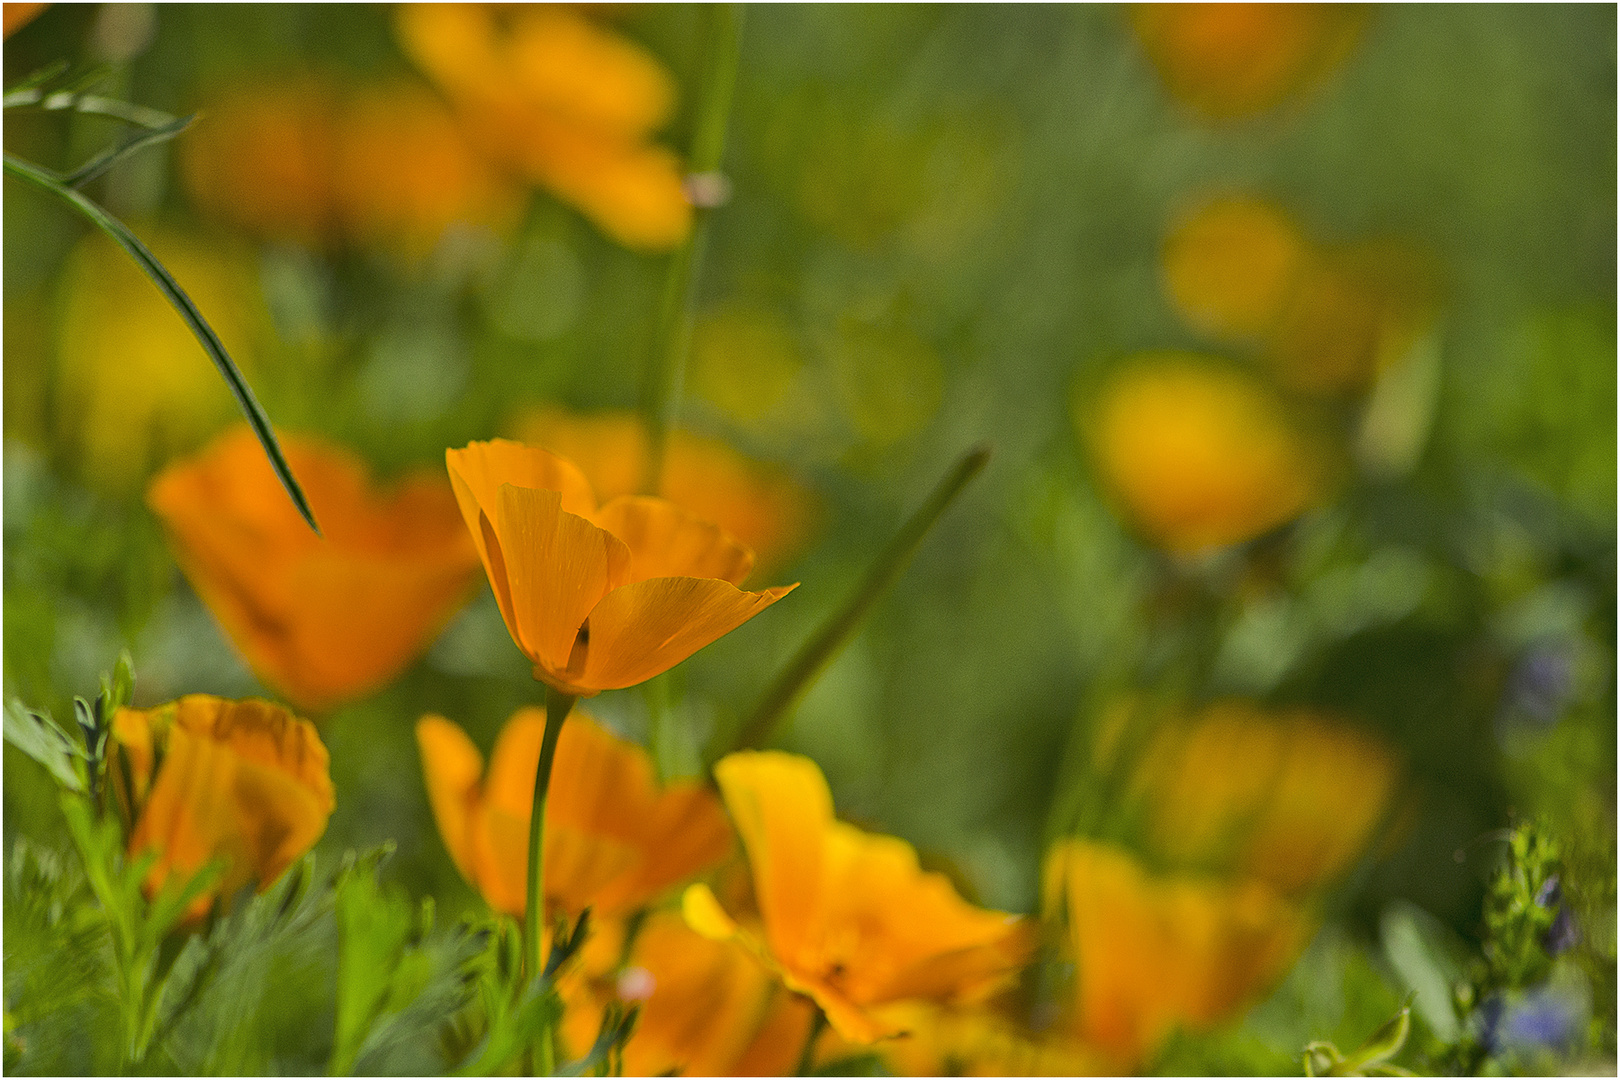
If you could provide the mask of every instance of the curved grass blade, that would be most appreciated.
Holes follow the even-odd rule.
[[[185,320],[222,375],[259,440],[274,470],[302,517],[319,536],[320,531],[308,502],[284,457],[267,416],[216,334],[186,293],[163,266],[127,227],[82,193],[64,184],[63,179],[50,171],[6,153],[4,157],[4,171],[66,201],[123,247],[160,289]]]
[[[195,119],[195,113],[184,117],[178,118],[159,128],[151,129],[103,152],[73,172],[62,176],[61,183],[70,188],[80,187],[101,176],[125,158],[150,145],[173,138],[191,125]]]
[[[58,59],[23,78],[15,85],[6,90],[5,99],[9,105],[12,95],[36,89],[50,83],[67,71],[70,65],[66,59]]]
[[[978,446],[964,455],[874,561],[861,584],[805,645],[773,683],[737,736],[732,749],[758,749],[769,737],[781,716],[792,706],[857,629],[869,609],[900,575],[929,531],[965,487],[986,465],[990,456],[989,446]]]

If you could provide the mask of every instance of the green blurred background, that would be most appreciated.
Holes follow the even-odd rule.
[[[1277,109],[1215,123],[1170,96],[1122,9],[1105,6],[766,6],[747,10],[725,167],[734,196],[712,219],[680,423],[788,468],[819,500],[817,527],[771,581],[803,581],[798,592],[673,674],[690,764],[715,753],[791,652],[848,593],[883,542],[966,447],[988,440],[995,457],[778,735],[778,745],[815,757],[849,819],[908,838],[987,905],[1034,911],[1051,806],[1101,701],[1174,667],[1166,629],[1189,592],[1227,603],[1194,699],[1233,695],[1333,710],[1386,737],[1403,757],[1412,812],[1391,851],[1352,883],[1339,910],[1352,934],[1370,935],[1388,901],[1407,897],[1467,939],[1478,934],[1486,834],[1537,811],[1595,836],[1613,875],[1615,732],[1616,15],[1613,6],[1395,6],[1371,11],[1347,55]],[[1265,198],[1323,245],[1392,237],[1438,266],[1437,393],[1414,401],[1416,451],[1391,469],[1350,465],[1330,500],[1258,543],[1259,585],[1228,554],[1176,561],[1139,538],[1105,494],[1075,426],[1076,404],[1124,356],[1174,347],[1254,360],[1191,329],[1165,294],[1161,252],[1174,222],[1212,195]],[[351,445],[383,475],[442,462],[444,447],[508,432],[522,403],[625,410],[637,404],[667,259],[618,248],[572,209],[537,190],[509,235],[453,230],[417,260],[361,247],[258,242],[197,213],[168,146],[132,158],[91,190],[141,234],[176,237],[248,282],[242,312],[204,312],[237,328],[237,355],[277,425]],[[156,439],[121,432],[118,401],[87,422],[98,379],[65,360],[78,321],[102,322],[115,355],[157,319],[120,314],[130,298],[82,269],[85,225],[10,179],[5,188],[5,689],[62,714],[127,645],[145,704],[192,692],[264,694],[177,571],[141,495],[141,478],[229,421],[228,407]],[[281,83],[313,72],[344,84],[420,78],[399,50],[384,6],[57,5],[6,41],[7,84],[59,57],[109,67],[99,92],[179,114],[206,107],[213,87]],[[474,600],[404,678],[323,720],[339,799],[321,851],[398,841],[389,872],[449,915],[478,902],[448,862],[428,812],[411,726],[429,710],[457,720],[487,749],[510,710],[540,697],[483,584]],[[681,96],[664,143],[686,148],[708,25],[698,7],[631,7],[607,15],[669,67]],[[114,128],[94,118],[9,110],[6,150],[60,168],[106,145]],[[6,748],[6,839],[60,830],[39,770]],[[589,707],[625,734],[644,738],[647,711],[640,691],[608,692]],[[1368,407],[1362,394],[1311,407],[1347,441]],[[182,332],[168,362],[204,383],[216,378]],[[141,474],[109,481],[95,469],[97,439]]]

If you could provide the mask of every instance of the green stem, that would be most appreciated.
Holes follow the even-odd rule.
[[[62,199],[123,247],[178,311],[220,372],[265,451],[276,474],[304,519],[319,536],[319,530],[310,506],[283,455],[267,415],[225,349],[218,336],[173,276],[126,226],[55,173],[9,154],[4,155],[4,172]]]
[[[766,742],[780,718],[799,698],[860,625],[868,611],[900,575],[930,530],[963,490],[988,462],[990,449],[982,445],[965,454],[884,549],[850,597],[805,644],[770,687],[734,742],[734,750],[758,748]]]
[[[668,434],[682,386],[690,337],[698,269],[706,244],[708,219],[715,205],[710,199],[700,199],[695,202],[692,226],[685,241],[672,255],[660,305],[657,327],[644,381],[642,409],[650,441],[641,490],[652,495],[660,490]],[[712,187],[720,184],[719,176],[738,65],[742,9],[734,3],[709,5],[711,45],[703,91],[698,107],[689,164],[689,175]]]
[[[528,847],[528,877],[524,924],[524,973],[532,977],[544,970],[543,944],[544,896],[544,816],[551,772],[557,744],[563,725],[577,698],[557,691],[548,686],[546,692],[546,721],[536,773]]]
[[[827,1019],[825,1013],[819,1005],[815,1005],[811,1026],[794,1071],[795,1076],[809,1076],[814,1064],[815,1048],[820,1036],[827,1026]]]

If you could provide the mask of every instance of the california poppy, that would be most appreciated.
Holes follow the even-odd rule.
[[[950,1008],[910,1000],[882,1008],[885,1019],[904,1028],[908,1036],[879,1043],[875,1050],[896,1076],[1072,1076],[1107,1075],[1110,1064],[1064,1031],[1032,1033],[1010,1019],[990,1003],[964,1008]],[[856,1047],[837,1047],[831,1032],[817,1048],[818,1062],[845,1056]]]
[[[721,861],[732,847],[731,832],[718,800],[703,784],[687,781],[658,788],[651,760],[644,750],[611,734],[585,714],[576,713],[561,730],[546,807],[544,879],[548,906],[577,914],[588,906],[601,917],[624,913]],[[442,836],[456,866],[494,908],[519,916],[525,911],[529,831],[536,771],[545,723],[544,710],[529,708],[517,710],[500,734],[486,772],[482,755],[460,727],[439,716],[425,716],[416,727],[430,801]]]
[[[1325,77],[1351,50],[1367,17],[1362,5],[1323,5],[1284,3],[1214,3],[1210,4],[1139,4],[1132,7],[1132,22],[1141,43],[1170,93],[1190,110],[1214,121],[1235,119],[1275,107]]]
[[[548,452],[502,439],[446,451],[451,481],[510,634],[534,666],[534,675],[561,695],[582,696],[638,684],[662,672],[759,613],[796,585],[746,593],[737,587],[752,568],[753,554],[721,529],[660,498],[623,496],[597,508],[589,482],[574,464]]]
[[[1311,921],[1264,883],[1251,880],[1229,881],[1199,876],[1153,874],[1119,847],[1075,838],[1058,843],[1047,856],[1044,887],[1048,912],[1068,923],[1068,943],[1076,965],[1074,1030],[1088,1045],[1107,1055],[1117,1070],[1138,1067],[1175,1028],[1205,1029],[1234,1015],[1282,975],[1307,940]]]
[[[743,940],[773,965],[789,987],[813,998],[842,1037],[863,1044],[905,1030],[880,1014],[876,1007],[912,999],[952,1003],[979,1001],[1006,985],[1026,959],[1033,944],[1027,925],[1018,916],[976,908],[960,898],[943,875],[921,871],[914,848],[898,838],[869,834],[834,819],[831,795],[818,767],[809,759],[778,752],[739,752],[717,763],[714,774],[749,855],[760,924],[739,924],[704,884],[689,886],[682,904],[689,923],[707,937]]]
[[[595,1037],[605,1006],[615,998],[640,1002],[637,1025],[623,1052],[624,1075],[765,1075],[790,1075],[812,1030],[813,1006],[781,985],[776,976],[738,942],[709,940],[689,928],[677,910],[650,913],[640,927],[626,956],[623,923],[596,924],[577,969],[566,969],[558,984],[567,1006],[562,1028],[572,1050],[582,1053]]]
[[[113,736],[128,763],[132,789],[124,792],[135,817],[129,852],[136,856],[153,849],[158,856],[144,883],[150,894],[174,875],[183,882],[212,860],[223,859],[227,867],[214,889],[194,900],[189,914],[202,915],[217,895],[229,895],[253,881],[263,890],[315,843],[325,828],[335,804],[327,752],[312,724],[275,705],[259,700],[230,701],[206,695],[190,695],[151,710],[119,709],[113,719]]]
[[[257,675],[303,708],[324,710],[369,692],[393,678],[419,653],[466,599],[476,568],[476,553],[459,524],[452,494],[431,474],[414,476],[385,497],[371,488],[364,465],[348,451],[312,438],[282,436],[281,445],[322,526],[324,537],[313,533],[294,508],[245,423],[225,434],[192,459],[170,466],[152,482],[147,502],[164,522],[181,568]]]
[[[392,245],[416,255],[431,247],[451,224],[505,227],[519,210],[518,192],[465,141],[450,110],[423,85],[400,81],[351,88],[306,79],[288,84],[247,85],[221,92],[205,106],[210,120],[182,143],[181,171],[191,195],[202,210],[258,236],[323,245],[346,243]]]
[[[701,518],[712,521],[756,553],[756,571],[785,563],[807,536],[816,509],[811,494],[779,468],[747,459],[722,441],[681,430],[671,431],[657,493]],[[575,415],[550,407],[532,410],[519,417],[514,430],[520,440],[562,456],[579,466],[599,498],[608,499],[641,491],[649,452],[646,426],[641,417],[628,411]]]
[[[637,249],[668,250],[684,239],[691,225],[691,210],[676,155],[648,140],[669,118],[674,99],[674,84],[660,64],[639,46],[562,7],[524,7],[505,11],[474,5],[406,5],[398,7],[395,21],[403,49],[457,106],[469,134],[487,155],[573,205],[618,242]]]
[[[1246,541],[1294,518],[1324,496],[1324,456],[1281,399],[1264,381],[1234,366],[1188,353],[1167,352],[1140,355],[1117,370],[1092,399],[1077,401],[1076,419],[1086,437],[1098,472],[1126,515],[1152,541],[1175,552],[1190,553]]]

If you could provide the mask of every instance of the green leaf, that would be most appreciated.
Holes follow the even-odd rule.
[[[275,472],[303,518],[318,535],[320,531],[307,500],[284,457],[267,416],[216,334],[190,298],[167,270],[128,228],[93,201],[64,183],[62,177],[7,153],[3,159],[6,172],[62,199],[105,232],[125,249],[183,317],[222,375],[265,451]]]
[[[28,711],[16,698],[8,698],[4,707],[4,738],[45,768],[61,787],[72,792],[85,791],[85,781],[79,769],[80,755],[73,739],[45,714]]]

